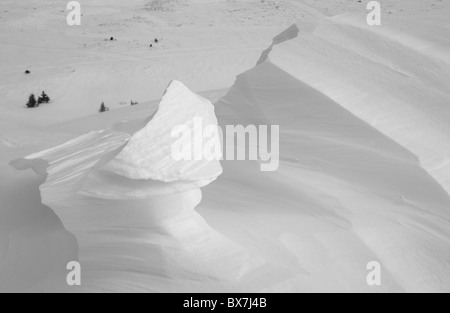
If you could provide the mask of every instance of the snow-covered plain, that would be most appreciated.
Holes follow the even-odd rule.
[[[97,292],[144,291],[367,292],[449,292],[450,284],[450,3],[437,0],[383,0],[383,26],[369,27],[366,23],[366,1],[339,0],[247,1],[115,1],[98,0],[83,4],[83,26],[70,28],[65,22],[65,6],[49,0],[5,1],[0,2],[0,152],[0,291],[34,291]],[[167,164],[168,156],[158,155],[165,147],[152,132],[176,122],[169,117],[190,104],[193,109],[205,104],[203,97],[214,103],[218,124],[280,125],[280,169],[275,172],[261,172],[257,161],[223,161],[219,164],[195,164],[188,176],[177,176],[161,181],[177,164]],[[69,287],[66,283],[66,263],[79,259],[83,272],[82,287]],[[32,111],[23,107],[29,93],[44,90],[53,98],[53,102]],[[382,263],[382,286],[371,287],[366,284],[367,264],[373,260]],[[149,158],[144,172],[137,171],[134,163],[144,145]],[[96,113],[102,100],[112,109],[106,113]],[[128,107],[130,100],[140,101],[140,105]],[[161,147],[152,153],[151,144]],[[155,37],[161,41],[149,47]],[[150,166],[161,158],[160,166]]]

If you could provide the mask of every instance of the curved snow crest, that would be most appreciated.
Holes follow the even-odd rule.
[[[450,53],[447,31],[437,24],[423,24],[400,18],[385,23],[381,28],[369,27],[361,16],[345,15],[330,19],[320,19],[315,24],[305,25],[301,21],[295,24],[275,38],[273,43],[262,55],[258,65],[268,62],[335,101],[344,108],[417,156],[422,167],[450,194],[450,132],[448,99],[450,98],[450,70],[447,57]],[[425,34],[433,34],[433,38],[428,38]]]
[[[89,173],[98,166],[104,158],[112,154],[126,143],[129,138],[128,134],[121,133],[105,130],[101,131],[94,131],[76,138],[54,147],[10,162],[11,166],[18,170],[33,169],[37,174],[46,178],[45,183],[40,187],[43,200],[45,202],[57,199],[71,193],[77,192],[82,186]]]
[[[175,288],[182,290],[221,291],[242,281],[246,283],[260,271],[265,262],[260,258],[252,258],[240,247],[213,230],[195,210],[202,200],[201,188],[214,180],[223,172],[219,161],[197,161],[177,163],[171,156],[171,147],[174,139],[170,137],[172,126],[180,124],[190,125],[191,118],[200,117],[211,126],[218,123],[211,103],[193,93],[180,82],[173,81],[164,95],[157,113],[147,118],[143,127],[135,132],[128,132],[132,127],[120,125],[107,130],[94,131],[47,150],[11,162],[12,166],[20,170],[31,168],[47,179],[41,186],[42,202],[51,207],[61,220],[66,228],[76,236],[79,248],[78,259],[88,270],[83,279],[83,290],[97,290],[120,291],[126,290],[151,291],[161,291],[174,290],[173,281],[178,279],[183,282]]]
[[[217,126],[218,122],[214,112],[214,106],[207,100],[189,90],[185,85],[178,81],[173,81],[169,86],[160,103],[159,109],[147,126],[135,133],[127,144],[113,160],[103,167],[103,169],[131,179],[148,179],[166,182],[206,180],[212,181],[222,173],[222,168],[219,161],[193,160],[187,160],[175,161],[171,149],[178,139],[172,136],[173,129],[180,125],[188,126],[190,130],[194,131],[194,118],[200,118],[204,125]]]
[[[172,81],[162,99],[158,111],[147,118],[143,127],[133,134],[119,131],[113,125],[112,129],[91,132],[57,146],[11,162],[10,165],[19,170],[32,169],[39,175],[46,177],[46,182],[40,187],[44,202],[55,200],[70,194],[76,193],[104,199],[146,199],[186,191],[206,186],[222,174],[222,168],[219,161],[194,160],[190,161],[177,161],[172,157],[171,150],[176,138],[171,138],[171,131],[175,125],[184,125],[194,127],[191,122],[195,116],[201,118],[209,125],[218,125],[213,105],[207,100],[195,94],[179,81]]]
[[[297,24],[293,24],[293,25],[275,37],[273,39],[272,45],[267,49],[263,52],[260,58],[257,63],[257,65],[258,65],[266,61],[269,57],[270,53],[271,53],[274,46],[293,39],[297,37],[300,31],[300,30]]]

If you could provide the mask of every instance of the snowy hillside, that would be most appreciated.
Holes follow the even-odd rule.
[[[0,4],[0,152],[0,291],[63,292],[450,292],[450,38],[450,4],[439,0],[411,1],[388,0],[383,3],[383,26],[371,27],[366,24],[366,1],[268,1],[143,1],[92,1],[83,7],[83,24],[79,27],[67,27],[65,6],[56,6],[52,0],[22,2],[3,0]],[[205,160],[174,161],[171,149],[175,141],[170,132],[179,124],[193,130],[196,116],[224,130],[227,125],[279,125],[280,135],[277,171],[261,172],[261,161]],[[83,271],[82,287],[71,287],[66,284],[66,263],[79,260]],[[382,264],[382,285],[367,285],[367,263],[374,261]],[[53,100],[34,109],[24,107],[30,93],[38,94],[44,89]],[[98,114],[102,101],[111,109]]]

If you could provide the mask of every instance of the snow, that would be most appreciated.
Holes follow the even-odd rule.
[[[426,24],[419,20],[395,20],[386,22],[382,28],[374,30],[362,22],[361,15],[350,14],[322,21],[312,28],[301,25],[300,33],[295,39],[275,45],[270,55],[271,62],[295,77],[325,94],[356,115],[418,156],[422,165],[446,190],[450,192],[450,131],[448,121],[450,117],[448,102],[450,95],[449,74],[449,42],[448,31],[439,24]],[[423,27],[433,36],[424,37]],[[404,33],[407,26],[408,33]]]
[[[214,161],[202,160],[198,161],[193,158],[179,161],[174,159],[172,148],[179,139],[173,136],[172,131],[177,127],[186,126],[192,139],[192,146],[198,144],[202,145],[202,136],[193,136],[195,130],[194,120],[199,119],[206,126],[213,126],[217,126],[217,119],[214,112],[214,106],[207,100],[196,95],[180,82],[174,80],[169,86],[160,102],[158,110],[148,125],[134,135],[115,158],[106,164],[103,169],[131,179],[151,179],[165,182],[207,180],[211,182],[223,172],[218,160]]]
[[[133,292],[450,292],[450,180],[449,111],[450,81],[449,52],[450,6],[445,1],[384,1],[381,27],[367,27],[365,1],[194,1],[97,1],[83,5],[83,27],[65,27],[65,7],[56,7],[51,0],[29,0],[22,2],[3,0],[0,7],[0,39],[0,99],[0,291]],[[257,161],[237,161],[173,163],[167,151],[174,139],[168,136],[169,129],[198,115],[222,127],[228,124],[280,125],[280,170],[262,173]],[[66,285],[66,263],[78,259],[82,267],[82,286],[74,288]],[[28,95],[45,90],[54,101],[33,111],[23,107]],[[382,286],[367,286],[367,264],[373,260],[382,263]],[[112,109],[107,113],[97,114],[101,101]],[[148,45],[155,37],[161,41],[151,50]],[[130,100],[139,101],[140,105],[124,107]],[[118,39],[113,42],[103,40],[112,36]]]
[[[217,183],[207,187],[208,193],[212,193],[211,198],[203,201],[204,213],[211,225],[256,253],[264,255],[273,262],[289,269],[291,279],[270,288],[271,291],[370,291],[363,280],[365,259],[380,260],[389,273],[379,291],[447,291],[448,255],[449,197],[442,187],[423,170],[416,156],[318,91],[299,81],[267,60],[250,71],[240,75],[230,92],[217,103],[219,122],[250,124],[261,122],[254,116],[263,116],[265,123],[281,125],[281,168],[275,173],[259,173],[257,167],[244,163],[224,162],[224,176]],[[219,205],[213,201],[221,194],[230,188],[234,197]],[[260,199],[257,206],[247,199]],[[240,186],[252,186],[243,192]],[[207,207],[217,207],[212,214]],[[239,220],[238,225],[228,228]],[[252,225],[249,236],[248,225]],[[277,251],[271,255],[267,251]]]
[[[172,148],[179,138],[172,137],[171,130],[180,125],[187,125],[189,131],[194,132],[194,118],[200,118],[206,126],[217,126],[218,122],[214,112],[214,106],[207,100],[195,94],[179,81],[173,81],[166,90],[156,112],[147,118],[143,127],[130,135],[117,125],[110,130],[94,131],[66,142],[58,146],[13,161],[10,165],[19,170],[31,168],[47,180],[40,188],[45,203],[72,193],[81,193],[95,197],[114,199],[137,198],[142,199],[169,194],[206,186],[223,173],[219,160],[192,159],[176,161],[172,154]],[[196,144],[199,138],[193,137],[192,145]],[[130,121],[134,124],[142,124],[142,122]],[[115,131],[119,129],[123,132]]]

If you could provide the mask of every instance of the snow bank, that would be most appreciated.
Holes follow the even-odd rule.
[[[109,131],[95,131],[79,137],[60,145],[31,155],[21,159],[15,160],[10,163],[13,167],[19,170],[32,169],[38,174],[46,178],[45,182],[40,188],[44,202],[51,201],[78,192],[91,171],[101,162],[104,157],[111,156],[128,141],[130,135]]]
[[[450,193],[450,187],[450,108],[447,103],[450,96],[449,43],[448,30],[440,25],[419,17],[409,18],[384,19],[382,27],[369,27],[365,22],[365,16],[358,14],[347,14],[329,18],[320,19],[309,25],[300,21],[282,34],[269,50],[263,54],[260,62],[268,60],[277,67],[326,95],[348,110],[415,154],[420,160],[422,166]]]
[[[209,101],[191,92],[188,88],[178,81],[173,81],[168,88],[160,103],[159,109],[149,124],[141,130],[135,133],[127,144],[114,159],[104,166],[105,170],[133,179],[149,179],[170,182],[182,180],[209,180],[207,184],[221,174],[221,168],[219,162],[199,162],[195,160],[187,160],[175,161],[171,150],[178,138],[172,137],[171,132],[176,126],[185,125],[194,133],[194,117],[202,120],[204,125],[217,125],[217,120],[214,113],[214,108]],[[195,136],[192,140],[199,140]]]
[[[83,285],[80,291],[223,291],[266,291],[279,292],[326,291],[388,292],[397,291],[449,291],[450,223],[450,198],[445,189],[446,170],[432,171],[432,165],[448,156],[443,122],[447,113],[439,104],[447,96],[445,60],[440,59],[441,53],[423,53],[446,48],[429,46],[420,48],[412,41],[405,45],[405,37],[395,38],[350,23],[351,17],[338,17],[294,26],[278,36],[253,69],[240,75],[226,96],[214,105],[219,125],[280,125],[280,169],[275,172],[260,172],[257,162],[221,162],[225,172],[212,184],[203,186],[222,172],[218,164],[173,164],[166,154],[157,154],[173,141],[166,134],[171,126],[197,114],[211,121],[216,121],[207,102],[176,82],[169,87],[156,114],[144,120],[141,110],[125,118],[139,121],[126,121],[110,130],[94,132],[57,147],[13,162],[17,169],[32,168],[48,179],[41,187],[43,199],[61,218],[65,226],[76,235],[80,248],[79,257],[83,270]],[[367,264],[373,260],[382,264],[382,285],[374,288],[367,285]],[[39,290],[66,290],[64,277],[41,285]],[[418,101],[425,98],[430,105],[420,106]],[[149,142],[159,147],[155,152]],[[156,137],[154,132],[161,132],[162,137]],[[424,86],[434,89],[427,93]]]
[[[395,106],[367,99],[357,87],[367,84],[365,92],[378,97],[410,97],[397,75],[389,83],[397,82],[393,89],[387,87],[384,80],[370,79],[382,73],[386,79],[393,75],[381,64],[365,63],[355,64],[360,57],[350,51],[354,46],[348,44],[345,48],[329,43],[316,35],[322,27],[327,27],[328,22],[311,25],[300,24],[289,28],[274,40],[274,45],[265,52],[256,67],[240,75],[227,95],[215,105],[220,124],[259,124],[280,125],[280,147],[281,165],[278,172],[261,174],[252,162],[223,162],[224,174],[215,184],[210,186],[200,211],[212,226],[256,254],[264,256],[267,261],[284,267],[291,277],[265,287],[271,291],[365,291],[369,292],[400,291],[449,291],[448,282],[450,270],[447,260],[450,254],[450,230],[449,196],[439,183],[436,175],[431,176],[422,167],[426,155],[412,150],[416,146],[422,153],[429,146],[443,158],[448,156],[438,138],[414,137],[414,133],[433,128],[431,124],[417,124],[417,130],[405,129],[415,115],[402,115]],[[367,263],[376,261],[383,265],[383,284],[378,288],[370,288],[365,281]],[[340,29],[333,36],[351,34],[357,36],[356,42],[362,47],[366,46],[365,31]],[[400,129],[398,133],[410,138],[412,145],[402,146],[392,133],[383,132],[383,125]],[[350,108],[344,107],[341,102],[354,96],[358,104]],[[367,108],[366,119],[361,117],[359,107]],[[332,41],[325,31],[320,31],[321,35]],[[377,124],[368,121],[378,116]],[[341,97],[330,97],[333,91]],[[391,42],[391,48],[398,44]]]
[[[208,290],[223,290],[223,283],[205,286],[206,281],[222,280],[230,284],[243,275],[242,268],[251,268],[252,263],[241,249],[212,230],[194,210],[201,201],[202,194],[199,188],[215,180],[222,172],[220,161],[174,161],[171,154],[171,146],[174,140],[170,135],[172,126],[185,124],[193,127],[190,123],[192,118],[201,117],[209,125],[217,125],[213,104],[194,94],[181,83],[174,80],[167,90],[156,113],[146,119],[143,127],[132,135],[112,130],[94,131],[57,146],[11,162],[12,166],[20,170],[31,168],[47,180],[41,187],[42,201],[55,211],[67,229],[76,235],[80,250],[79,256],[84,275],[84,291],[120,291],[126,289],[130,291],[166,291],[172,288]],[[67,287],[52,280],[39,286],[45,290],[59,290]],[[186,286],[170,286],[173,277],[186,282]],[[143,273],[136,274],[137,269]]]
[[[103,198],[123,199],[128,198],[145,198],[178,192],[205,186],[217,178],[223,172],[219,161],[197,160],[184,160],[176,161],[172,155],[172,146],[178,139],[170,134],[176,125],[186,125],[194,133],[194,118],[200,118],[205,125],[217,125],[213,105],[207,100],[193,93],[179,81],[172,81],[161,101],[158,110],[146,120],[143,126],[133,134],[116,131],[124,126],[119,125],[111,130],[95,131],[77,138],[55,147],[12,162],[11,165],[18,169],[34,168],[35,172],[47,178],[46,182],[41,188],[42,192],[50,197],[60,197],[72,193],[78,193]]]

